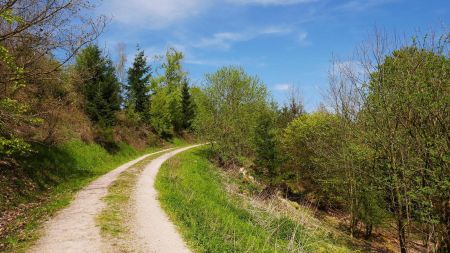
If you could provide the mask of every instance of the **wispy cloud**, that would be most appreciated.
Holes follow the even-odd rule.
[[[297,34],[297,39],[298,43],[302,46],[308,46],[312,45],[312,42],[308,39],[308,35],[310,34],[306,33],[308,32],[302,31]]]
[[[273,5],[287,5],[302,4],[314,2],[316,2],[319,0],[227,0],[227,2],[243,5],[266,5],[264,6]]]
[[[188,57],[184,60],[188,64],[197,65],[201,65],[212,66],[217,67],[227,65],[235,65],[238,63],[226,60],[222,60],[206,59],[202,59],[191,56],[187,56]]]
[[[250,5],[273,6],[286,6],[290,5],[311,3],[321,1],[319,0],[166,0],[162,1],[158,0],[108,0],[101,3],[98,9],[102,14],[111,15],[114,22],[127,25],[136,25],[140,28],[144,27],[150,29],[161,29],[181,21],[198,16],[205,13],[211,9],[225,4],[239,6]]]
[[[281,35],[290,33],[293,31],[289,27],[279,26],[269,26],[260,29],[237,32],[221,32],[215,33],[211,36],[202,38],[197,42],[193,43],[192,47],[213,47],[221,49],[229,49],[233,43],[252,40],[257,37],[264,35]]]
[[[300,42],[304,42],[306,39],[308,35],[308,33],[306,32],[300,32],[298,35],[298,39]]]
[[[361,11],[376,7],[382,5],[389,3],[399,1],[397,0],[352,0],[344,3],[338,6],[337,10],[350,11]]]
[[[284,83],[279,83],[281,84],[276,84],[273,86],[274,90],[279,91],[285,91],[289,90],[292,86],[292,84]]]
[[[116,22],[128,25],[137,25],[152,29],[157,29],[165,27],[178,21],[183,20],[198,15],[207,9],[211,5],[211,1],[205,0],[166,0],[162,1],[158,0],[111,0],[103,2],[99,9],[102,13],[111,14]]]

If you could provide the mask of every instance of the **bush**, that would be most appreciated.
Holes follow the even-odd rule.
[[[243,68],[231,67],[223,67],[215,73],[206,76],[206,83],[202,90],[204,94],[196,97],[197,113],[194,125],[198,133],[213,143],[213,147],[220,159],[227,163],[236,163],[239,156],[253,156],[255,152],[254,141],[257,120],[261,112],[265,110],[267,106],[267,92],[265,87],[258,78],[250,76],[244,72]]]

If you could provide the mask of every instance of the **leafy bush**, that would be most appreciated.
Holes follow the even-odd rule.
[[[206,75],[206,82],[202,90],[204,94],[197,97],[197,113],[194,125],[199,134],[208,140],[214,142],[213,146],[220,159],[225,162],[236,163],[239,156],[254,155],[255,150],[254,141],[258,117],[267,107],[267,92],[265,87],[259,79],[246,74],[242,68],[234,67],[223,67],[213,74]]]

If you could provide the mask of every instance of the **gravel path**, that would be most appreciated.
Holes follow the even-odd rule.
[[[122,172],[134,164],[142,160],[151,155],[167,151],[171,149],[168,149],[145,155],[139,158],[129,162],[102,176],[79,192],[73,202],[45,224],[44,236],[30,249],[30,252],[48,253],[53,252],[78,252],[82,253],[95,252],[108,252],[109,245],[103,243],[99,227],[97,227],[95,219],[105,206],[104,202],[101,200],[107,193],[108,187],[118,176]]]
[[[194,145],[169,152],[151,161],[146,167],[138,179],[134,197],[135,201],[135,217],[133,226],[135,231],[136,239],[139,244],[140,252],[175,253],[190,252],[183,241],[176,229],[160,206],[157,196],[157,192],[154,186],[154,181],[159,169],[164,162],[175,155],[186,150],[201,145]]]

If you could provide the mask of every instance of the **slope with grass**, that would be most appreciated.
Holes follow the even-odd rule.
[[[156,188],[159,192],[159,199],[163,208],[178,227],[191,249],[197,252],[347,252],[353,250],[347,246],[347,241],[334,231],[327,228],[305,210],[287,206],[281,207],[285,204],[280,201],[273,201],[269,203],[263,203],[264,200],[249,198],[240,193],[240,188],[247,187],[236,178],[225,176],[223,172],[208,161],[207,147],[201,147],[181,154],[171,159],[162,166],[155,183]]]
[[[114,153],[110,153],[96,144],[87,144],[81,141],[74,141],[52,147],[37,147],[37,152],[23,161],[21,165],[23,170],[20,176],[13,177],[3,172],[0,182],[1,186],[0,217],[0,251],[11,252],[22,252],[41,235],[40,225],[52,216],[59,210],[71,203],[75,193],[98,177],[110,171],[119,165],[146,153],[153,152],[162,148],[152,147],[138,151],[127,145],[122,144]]]

